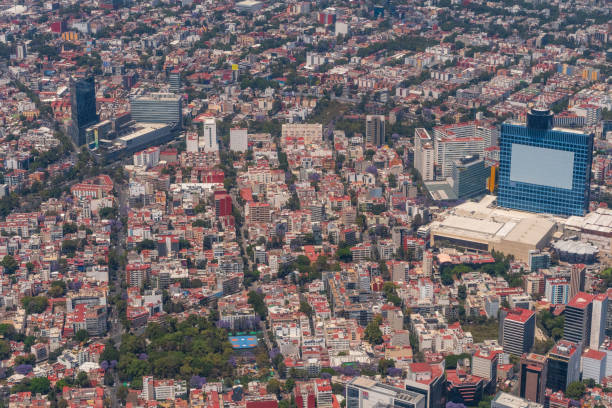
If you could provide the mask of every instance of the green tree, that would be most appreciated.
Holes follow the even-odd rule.
[[[464,354],[456,355],[450,355],[445,357],[445,364],[446,368],[450,369],[454,369],[457,368],[457,362],[466,358],[471,359],[471,355],[468,353],[462,353]]]
[[[125,403],[129,392],[128,387],[124,386],[126,385],[121,385],[117,390],[117,397],[124,405]]]
[[[77,376],[76,383],[81,387],[88,387],[90,386],[90,382],[87,373],[80,371]]]
[[[156,246],[155,241],[149,239],[145,239],[143,240],[137,244],[136,248],[139,253],[146,249],[147,250],[152,250],[156,248]]]
[[[339,248],[336,253],[336,258],[341,261],[344,262],[351,262],[352,260],[352,254],[349,247],[344,247],[343,248]]]
[[[25,355],[21,355],[15,358],[15,365],[27,364],[31,365],[35,364],[36,358],[32,353]]]
[[[612,268],[607,268],[600,273],[600,278],[601,278],[605,281],[604,285],[607,289],[608,288],[612,287]]]
[[[255,312],[259,315],[262,320],[265,320],[267,316],[267,308],[264,301],[265,296],[261,293],[254,291],[250,291],[248,294],[248,302],[253,308]]]
[[[266,391],[270,394],[272,394],[279,395],[281,391],[281,385],[280,383],[277,379],[273,378],[268,381],[268,382],[266,386]]]
[[[313,313],[313,309],[311,305],[307,302],[305,301],[301,301],[300,304],[300,312],[304,313],[305,314],[309,317],[311,317]]]
[[[117,218],[118,214],[118,212],[117,208],[111,207],[105,207],[100,209],[98,213],[100,218],[103,219],[110,219]]]
[[[387,359],[383,358],[379,360],[378,367],[378,371],[382,376],[386,376],[389,368],[394,368],[395,366],[395,361],[391,359]]]
[[[299,210],[300,208],[300,201],[298,195],[294,192],[289,199],[286,204],[288,209],[293,210]]]
[[[27,314],[35,314],[44,312],[48,306],[48,300],[45,296],[41,296],[31,297],[27,296],[22,299],[22,304]]]
[[[78,244],[77,240],[64,240],[62,243],[61,247],[61,251],[63,255],[65,255],[69,257],[74,257],[77,249],[78,249]]]
[[[571,383],[567,388],[566,392],[566,396],[574,400],[580,400],[584,394],[586,389],[585,384],[579,381],[578,381]]]
[[[11,351],[9,343],[5,340],[0,340],[0,360],[4,360],[7,359],[10,355]]]
[[[77,232],[77,225],[73,223],[65,223],[62,228],[63,234],[64,235],[75,233]]]
[[[366,327],[364,334],[364,339],[370,343],[370,344],[375,345],[382,344],[383,340],[382,333],[379,326],[382,322],[382,317],[378,314]]]
[[[30,381],[29,390],[34,394],[40,393],[44,395],[49,393],[51,389],[50,384],[50,380],[45,377],[35,377]]]
[[[118,361],[120,357],[119,351],[115,347],[113,342],[109,340],[106,344],[103,351],[100,355],[100,361],[107,361],[109,362],[114,360]]]
[[[458,288],[458,298],[461,300],[465,300],[467,297],[467,289],[465,285],[459,285]]]
[[[383,286],[383,292],[388,301],[392,302],[395,306],[399,306],[403,303],[402,302],[401,298],[397,295],[395,284],[392,282],[385,282]]]
[[[180,238],[179,241],[179,250],[184,249],[189,249],[191,248],[191,244],[188,240],[184,238]]]
[[[66,284],[64,281],[58,280],[60,281],[53,281],[49,290],[48,293],[52,298],[57,298],[61,297],[65,294],[67,289]]]
[[[107,370],[104,375],[104,385],[111,387],[114,385],[114,377],[112,372],[110,371],[112,370]]]
[[[295,380],[292,378],[288,378],[283,385],[283,391],[288,393],[292,392],[295,386]]]
[[[89,334],[86,329],[81,329],[76,332],[74,336],[75,340],[80,343],[85,342],[89,339]]]
[[[14,274],[18,267],[19,266],[16,260],[10,255],[5,255],[0,263],[1,266],[4,267],[5,273],[10,274]]]

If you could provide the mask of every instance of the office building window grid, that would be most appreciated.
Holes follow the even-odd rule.
[[[590,178],[592,155],[592,136],[590,135],[553,130],[546,131],[510,124],[502,124],[500,148],[499,189],[498,204],[503,207],[536,212],[566,215],[583,215],[588,207]],[[574,153],[574,163],[572,177],[572,189],[565,189],[510,180],[510,175],[512,159],[512,144],[518,144],[550,149],[567,151]]]

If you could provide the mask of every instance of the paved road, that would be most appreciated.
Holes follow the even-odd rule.
[[[119,349],[121,342],[121,337],[125,331],[116,307],[112,307],[110,326],[108,337],[113,340],[117,349]],[[127,216],[128,210],[128,197],[126,185],[116,185],[118,200],[119,216],[123,217]],[[116,249],[120,257],[125,254],[126,225],[123,225],[118,234],[116,243],[113,243],[113,248]],[[125,279],[125,271],[120,268],[115,276],[113,277],[111,290],[114,294],[123,295],[123,290],[120,283]],[[114,379],[114,385],[108,391],[111,402],[111,406],[115,408],[121,405],[117,398],[117,390],[120,385],[116,369],[113,373]]]
[[[242,253],[244,254],[247,259],[248,264],[247,268],[252,271],[256,265],[255,264],[252,258],[247,255],[247,251],[248,241],[245,237],[248,232],[248,229],[246,225],[245,212],[244,206],[240,205],[238,198],[239,194],[237,188],[234,188],[229,192],[231,196],[233,204],[243,216],[243,223],[240,229],[240,236],[237,240],[242,249]]]

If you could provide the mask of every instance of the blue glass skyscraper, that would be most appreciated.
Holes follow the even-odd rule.
[[[93,75],[82,79],[70,81],[71,93],[71,110],[74,129],[73,134],[73,140],[77,146],[81,146],[86,143],[85,133],[85,129],[89,126],[99,121],[99,118],[96,112],[96,103],[95,80]]]
[[[588,209],[593,145],[593,135],[577,130],[552,128],[552,114],[547,110],[533,109],[527,116],[527,126],[513,123],[505,123],[501,126],[499,179],[497,201],[499,206],[519,210],[560,215],[584,215]]]

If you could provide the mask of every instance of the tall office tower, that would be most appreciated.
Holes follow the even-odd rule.
[[[246,128],[231,128],[230,131],[230,150],[238,152],[246,152],[248,149],[248,133]]]
[[[220,218],[228,216],[232,214],[232,200],[230,195],[224,190],[214,191],[215,213],[216,217]]]
[[[593,300],[590,334],[590,339],[589,346],[594,349],[599,349],[599,347],[603,342],[605,338],[609,299],[607,293],[603,293],[595,296]]]
[[[366,142],[378,147],[382,146],[385,142],[385,115],[366,115]]]
[[[70,83],[71,99],[71,110],[73,126],[73,137],[74,143],[78,146],[85,144],[85,129],[99,120],[98,116],[96,112],[95,81],[94,76],[91,76],[78,80],[71,79]]]
[[[426,399],[424,395],[375,381],[367,377],[356,377],[346,384],[346,408],[425,408],[426,404]]]
[[[534,402],[543,403],[545,398],[547,371],[547,360],[545,356],[533,353],[526,353],[521,357],[519,377],[520,391],[520,397]]]
[[[179,93],[181,89],[181,75],[179,69],[175,69],[170,72],[168,78],[170,86],[170,91],[174,93]]]
[[[602,379],[606,377],[607,353],[605,352],[587,348],[582,355],[581,368],[582,366],[582,379],[593,379],[597,384],[601,384]]]
[[[576,264],[577,265],[572,265],[570,279],[570,292],[569,294],[570,298],[574,298],[578,293],[584,290],[584,286],[586,277],[586,268],[584,265]]]
[[[311,222],[315,223],[316,222],[322,222],[325,220],[326,210],[325,203],[321,202],[317,202],[313,201],[308,206],[309,211],[310,209],[311,215]]]
[[[414,167],[420,174],[423,181],[429,181],[434,180],[434,174],[435,152],[433,145],[433,141],[426,129],[422,128],[415,129],[414,146]]]
[[[433,253],[430,251],[426,251],[423,253],[422,270],[423,274],[426,276],[431,276],[433,269]]]
[[[195,132],[188,132],[186,135],[186,151],[189,153],[197,153],[199,150],[199,137],[197,133]]]
[[[27,48],[26,44],[18,44],[16,47],[16,54],[17,60],[23,60],[26,58],[27,54]]]
[[[579,344],[583,347],[590,344],[590,336],[592,315],[593,301],[594,296],[580,291],[566,306],[564,314],[565,315],[563,339]]]
[[[494,391],[497,384],[497,369],[500,351],[495,351],[481,348],[472,356],[472,375],[474,375],[485,379],[488,383],[484,388],[490,392]]]
[[[535,339],[535,329],[536,317],[534,312],[529,310],[518,308],[512,309],[500,308],[499,333],[500,337],[499,340],[503,347],[504,352],[512,355],[519,356],[530,351],[533,346]]]
[[[580,374],[580,363],[581,349],[580,345],[566,340],[560,340],[547,355],[547,374],[546,387],[554,391],[565,390],[571,383],[579,380]]]
[[[461,123],[434,127],[434,137],[435,159],[437,167],[436,171],[439,177],[444,179],[452,175],[453,165],[455,161],[466,156],[477,155],[484,158],[484,149],[489,146],[481,134],[477,134],[474,122]]]
[[[152,123],[164,123],[180,129],[182,126],[182,97],[174,94],[166,93],[152,93],[148,95],[135,97],[130,100],[132,119],[137,122]]]
[[[453,187],[453,191],[459,199],[470,198],[485,193],[487,178],[490,172],[485,167],[484,160],[477,155],[472,155],[456,160],[453,165],[452,175]]]
[[[552,128],[552,114],[547,110],[533,109],[527,116],[527,126],[511,123],[502,124],[500,144],[500,156],[498,205],[509,208],[542,213],[583,216],[588,209],[593,143],[593,135],[577,130]]]
[[[205,118],[203,126],[203,135],[200,139],[200,150],[205,152],[209,152],[218,151],[219,149],[217,134],[216,120],[213,118]]]
[[[474,123],[475,130],[474,135],[477,137],[481,137],[483,140],[486,148],[493,146],[497,146],[499,142],[500,131],[499,127],[490,123],[483,123],[478,121]]]

